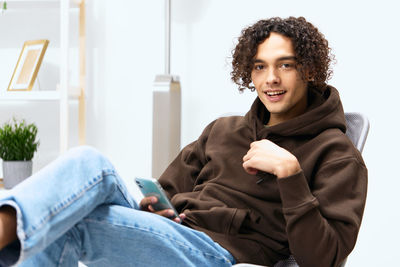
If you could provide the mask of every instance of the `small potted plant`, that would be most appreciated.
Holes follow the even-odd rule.
[[[39,145],[39,141],[36,141],[37,132],[37,128],[35,124],[27,124],[24,120],[18,121],[14,118],[9,122],[5,123],[0,129],[0,157],[3,161],[3,177],[4,187],[8,190],[32,174],[32,159]]]
[[[8,2],[4,1],[3,2],[0,6],[1,13],[3,13],[7,8],[7,3]]]

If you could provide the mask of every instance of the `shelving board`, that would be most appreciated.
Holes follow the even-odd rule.
[[[4,100],[17,101],[27,101],[38,100],[36,101],[45,100],[59,100],[61,96],[60,91],[59,91],[53,90],[55,91],[12,91],[0,92],[0,101]]]
[[[61,0],[7,0],[7,8],[8,10],[29,9],[56,9],[60,8],[60,4]],[[70,3],[70,8],[78,7],[81,1],[77,0],[71,0]]]

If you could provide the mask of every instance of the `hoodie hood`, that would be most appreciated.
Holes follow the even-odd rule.
[[[308,107],[305,113],[297,117],[276,125],[269,127],[265,126],[269,120],[270,114],[258,97],[254,101],[250,110],[245,116],[245,121],[254,132],[253,133],[255,140],[266,138],[266,136],[274,135],[279,136],[315,136],[324,131],[331,128],[339,128],[342,132],[346,132],[345,116],[338,92],[333,86],[327,86],[326,90],[322,93],[314,88],[310,88],[308,94]]]

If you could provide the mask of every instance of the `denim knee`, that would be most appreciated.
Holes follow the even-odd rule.
[[[66,152],[64,156],[68,158],[70,160],[75,161],[75,164],[84,164],[88,166],[94,166],[101,167],[104,169],[114,169],[113,165],[112,164],[106,156],[105,156],[99,151],[95,148],[90,146],[84,145],[86,146],[80,146],[72,148]]]

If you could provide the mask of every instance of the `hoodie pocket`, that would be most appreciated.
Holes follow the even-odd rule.
[[[224,207],[214,207],[208,210],[194,211],[187,212],[187,216],[195,221],[197,224],[199,226],[214,232],[228,234],[237,234],[243,223],[249,211],[245,209],[230,208]]]
[[[235,211],[234,215],[233,215],[229,229],[229,234],[237,234],[239,231],[245,219],[249,212],[248,210],[240,209],[234,209]]]

